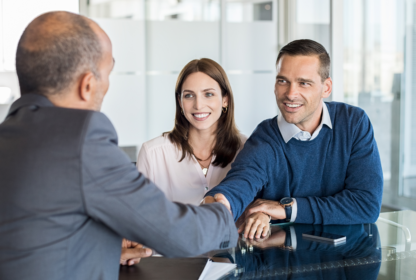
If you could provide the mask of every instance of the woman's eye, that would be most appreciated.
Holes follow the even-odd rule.
[[[209,92],[207,94],[206,92],[206,97],[210,97],[215,95],[214,94]]]
[[[185,94],[185,96],[183,97],[188,98],[192,98],[193,96],[193,94]]]

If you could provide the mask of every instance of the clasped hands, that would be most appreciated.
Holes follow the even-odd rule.
[[[123,239],[122,244],[122,250],[121,254],[120,263],[122,265],[128,265],[130,266],[140,262],[141,258],[143,258],[148,257],[152,255],[152,250],[149,248],[143,248],[143,245],[136,242],[130,241],[126,239]]]
[[[248,206],[244,212],[237,221],[236,225],[238,228],[238,232],[240,233],[244,232],[244,237],[252,239],[255,238],[265,237],[268,235],[270,228],[270,220],[278,220],[286,218],[286,213],[282,205],[277,201],[268,200],[262,199],[257,199]],[[221,203],[232,213],[230,204],[226,197],[222,194],[217,194],[213,197],[211,196],[205,197],[202,204],[217,202]]]
[[[275,220],[284,219],[287,217],[284,209],[279,202],[262,199],[257,199],[249,205],[237,221],[236,225],[239,233],[244,232],[244,237],[250,239],[263,237],[264,238],[270,234],[270,219]],[[141,258],[148,257],[152,255],[152,250],[148,248],[143,248],[143,245],[123,238],[121,259],[120,260],[120,264],[125,265],[132,265],[139,262]],[[215,197],[209,196],[204,199],[202,203],[203,204],[218,202],[223,204],[230,212],[232,215],[230,203],[223,194],[216,194]]]

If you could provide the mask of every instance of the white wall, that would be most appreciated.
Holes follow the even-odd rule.
[[[148,140],[158,136],[163,132],[169,131],[174,127],[175,107],[175,87],[177,78],[179,73],[190,60],[206,57],[220,62],[220,26],[219,22],[201,22],[179,21],[147,21],[147,35],[146,39],[147,61],[147,82],[148,112],[147,116],[148,130]]]
[[[36,17],[46,12],[56,10],[63,10],[78,13],[79,9],[79,1],[75,0],[62,0],[58,1],[50,0],[38,0],[34,1],[20,0],[0,0],[0,86],[1,88],[2,86],[11,88],[14,99],[20,98],[20,93],[17,76],[15,72],[15,56],[17,45],[21,35],[28,24]],[[0,104],[0,122],[3,121],[10,106],[10,104]]]
[[[3,23],[2,35],[3,39],[3,49],[4,53],[3,58],[3,69],[7,71],[14,71],[15,67],[15,54],[18,42],[21,35],[28,24],[35,18],[41,14],[50,11],[62,10],[77,13],[79,12],[79,1],[75,0],[61,0],[57,1],[53,0],[38,0],[34,1],[20,0],[0,0],[2,3],[2,13],[1,15]]]
[[[278,111],[274,94],[275,70],[275,62],[277,55],[277,27],[274,21],[251,21],[249,22],[227,22],[225,26],[227,30],[225,45],[224,65],[226,68],[233,91],[235,100],[235,115],[237,126],[243,134],[249,136],[259,123],[264,120],[275,116]]]
[[[115,60],[115,66],[110,76],[110,85],[109,90],[104,100],[102,108],[102,112],[107,115],[115,127],[118,133],[120,146],[136,146],[146,141],[147,137],[146,94],[146,86],[145,73],[146,65],[144,37],[145,37],[145,26],[143,20],[109,19],[94,19],[103,29],[111,39],[113,47],[113,56]]]
[[[145,141],[152,139],[173,128],[175,112],[175,95],[174,91],[177,77],[182,68],[191,60],[206,57],[219,62],[226,70],[234,93],[236,108],[235,114],[237,126],[245,135],[250,135],[256,126],[264,119],[274,117],[278,111],[274,97],[275,61],[277,54],[277,18],[272,21],[229,21],[223,22],[216,20],[193,21],[189,20],[154,20],[140,21],[133,19],[118,20],[114,19],[97,19],[114,43],[114,56],[116,60],[116,68],[111,76],[111,85],[102,110],[107,114],[114,124],[118,132],[121,146],[139,146]]]

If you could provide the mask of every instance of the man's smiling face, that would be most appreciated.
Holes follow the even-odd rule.
[[[321,118],[322,108],[322,99],[330,95],[332,88],[332,82],[329,77],[323,82],[319,73],[320,67],[319,56],[308,56],[296,55],[298,56],[283,55],[280,59],[277,65],[277,73],[275,87],[275,92],[277,104],[282,115],[287,122],[297,125],[300,129],[312,133],[319,124]]]

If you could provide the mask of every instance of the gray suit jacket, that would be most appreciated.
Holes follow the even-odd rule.
[[[12,105],[8,117],[0,126],[0,279],[117,279],[122,237],[142,243],[169,257],[182,257],[200,254],[211,250],[235,246],[238,237],[232,216],[223,205],[215,204],[198,207],[170,202],[157,187],[140,173],[117,146],[117,135],[111,123],[106,116],[98,112],[55,107],[47,98],[37,94],[28,94],[23,96]]]

